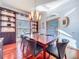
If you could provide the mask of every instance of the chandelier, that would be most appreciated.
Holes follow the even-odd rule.
[[[36,11],[31,11],[29,15],[29,19],[35,21],[39,21],[41,19],[41,15],[40,12],[39,12],[35,10]]]
[[[39,21],[41,18],[41,13],[40,12],[36,10],[36,0],[33,0],[34,5],[34,9],[29,13],[29,18],[32,22],[32,20],[35,21]]]

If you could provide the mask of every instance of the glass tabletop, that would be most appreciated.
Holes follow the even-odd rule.
[[[48,35],[38,34],[33,34],[35,35],[31,35],[33,36],[28,38],[30,38],[34,39],[34,40],[39,42],[40,43],[44,44],[48,44],[48,43],[56,41],[57,37],[58,36],[53,37],[52,35]]]

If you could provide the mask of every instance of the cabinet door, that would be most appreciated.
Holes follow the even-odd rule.
[[[53,19],[49,21],[47,21],[46,26],[47,35],[50,35],[46,37],[49,39],[55,39],[57,37],[58,33],[57,28],[58,30],[58,20],[57,19]]]
[[[26,17],[22,15],[16,15],[17,18],[16,23],[16,33],[17,37],[21,37],[19,36],[24,35],[29,36],[30,34],[30,23]]]

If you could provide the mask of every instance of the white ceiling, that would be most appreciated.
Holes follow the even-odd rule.
[[[1,0],[2,2],[1,1],[2,5],[3,5],[16,8],[19,9],[26,11],[28,11],[32,10],[35,4],[34,5],[34,0]],[[42,5],[40,4],[48,3],[52,1],[56,1],[54,0],[36,0],[36,5]]]
[[[7,6],[11,8],[15,8],[16,9],[17,8],[17,9],[23,10],[23,11],[30,11],[33,10],[33,8],[36,8],[37,10],[44,10],[44,11],[48,11],[48,10],[50,11],[51,9],[55,9],[57,7],[63,4],[64,3],[69,0],[0,0],[0,1],[3,1],[1,2],[3,6],[4,5],[4,6]],[[35,7],[35,6],[37,6]],[[36,2],[36,3],[35,3]],[[37,7],[37,8],[36,7]]]
[[[70,0],[56,0],[58,1],[54,1],[40,5],[36,7],[37,10],[42,11],[47,11],[45,12],[51,11],[55,9],[68,2]]]

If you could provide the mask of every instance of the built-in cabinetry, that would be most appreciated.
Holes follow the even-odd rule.
[[[39,32],[38,31],[38,22],[37,21],[33,21],[29,19],[26,15],[22,14],[16,14],[16,32],[17,36],[16,34],[17,38],[20,38],[21,35],[29,36],[29,37],[35,33]]]
[[[32,33],[38,33],[38,21],[31,21],[31,29]]]
[[[31,34],[39,32],[38,31],[38,22],[36,21],[31,21],[33,20],[30,21],[28,17],[28,15],[16,12],[5,8],[0,7],[0,37],[4,37],[4,39],[3,43],[6,44],[12,43],[16,42],[16,38],[18,38],[19,37],[20,39],[20,35],[22,35],[23,34],[27,36],[31,36]]]
[[[0,36],[4,37],[4,42],[3,43],[5,44],[12,43],[16,41],[15,38],[16,40],[16,13],[14,11],[4,8],[0,7]]]
[[[46,35],[47,40],[55,40],[58,36],[58,18],[53,18],[55,19],[51,19],[47,21],[46,22],[46,31],[47,37]]]
[[[29,17],[25,17],[27,16],[23,14],[16,14],[16,37],[19,38],[20,38],[21,34],[22,35],[30,36],[30,22],[28,18]]]

